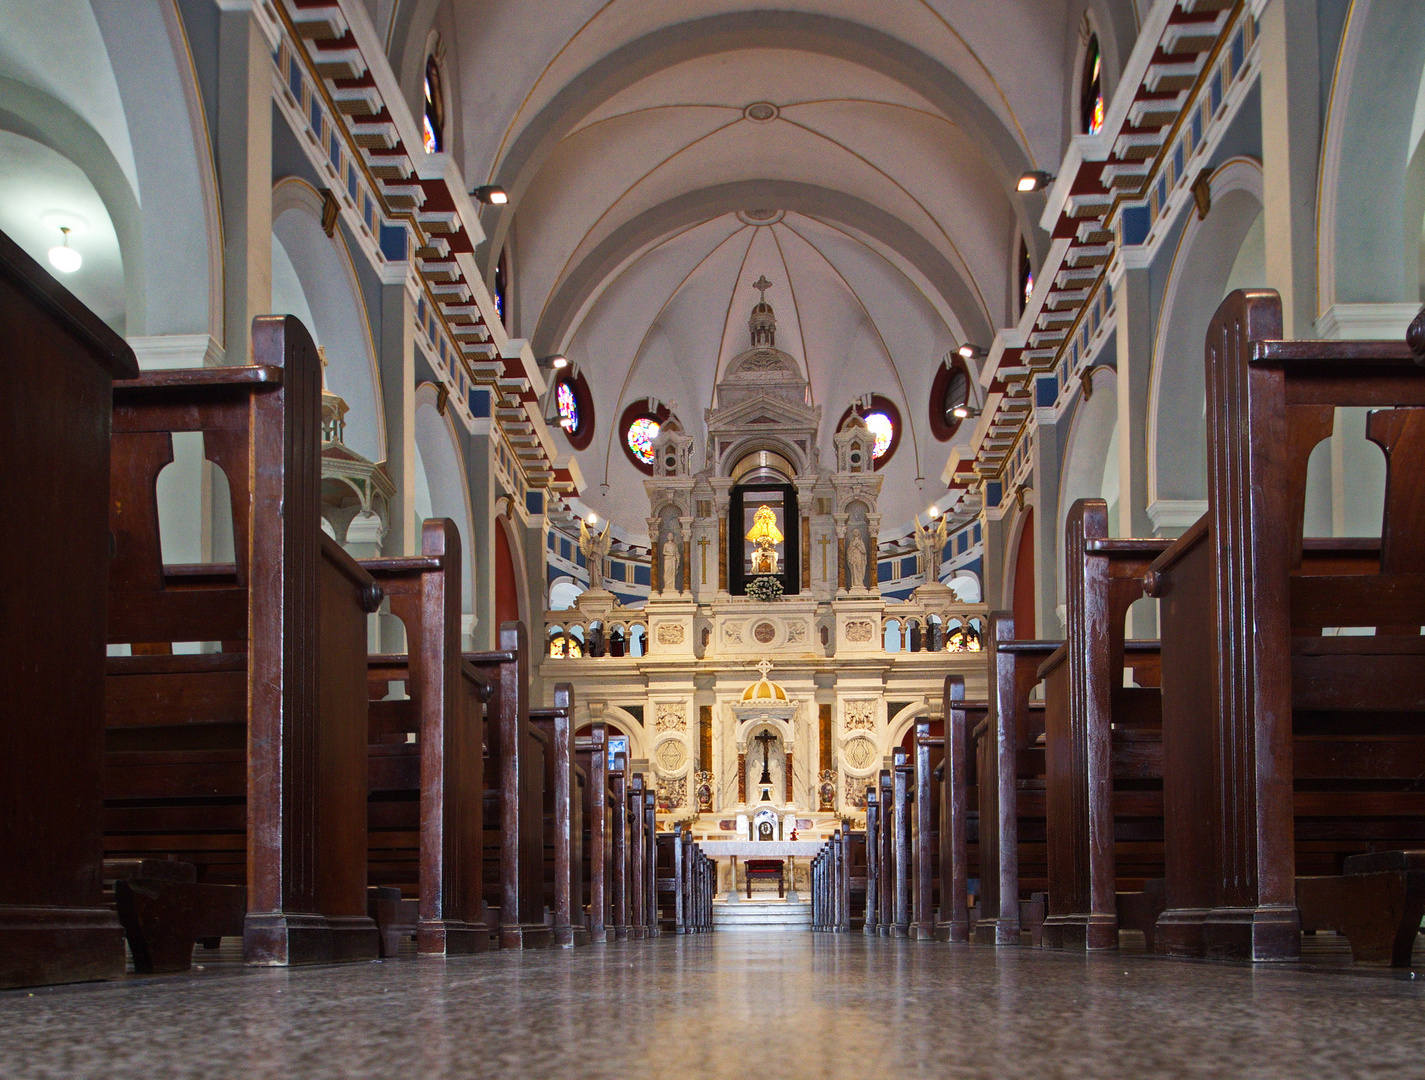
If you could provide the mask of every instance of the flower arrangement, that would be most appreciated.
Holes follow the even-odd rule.
[[[761,602],[771,602],[781,598],[784,594],[783,586],[779,577],[772,575],[761,575],[753,578],[746,588],[746,596]]]

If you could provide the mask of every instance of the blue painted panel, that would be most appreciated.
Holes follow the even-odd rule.
[[[389,225],[383,222],[380,228],[380,248],[384,257],[390,262],[401,262],[407,259],[408,242],[407,231],[404,225]]]
[[[1130,246],[1140,245],[1146,239],[1151,226],[1151,215],[1148,206],[1131,206],[1123,209],[1121,217],[1122,223],[1123,244]]]
[[[917,558],[913,556],[901,558],[901,576],[904,577],[914,576],[918,571],[917,566]]]
[[[883,583],[892,580],[893,574],[893,567],[891,562],[879,562],[877,565],[877,579],[878,583]]]
[[[640,564],[634,564],[634,585],[651,586],[651,566]]]
[[[535,515],[542,515],[544,512],[544,495],[543,491],[537,490],[530,490],[526,492],[526,509],[528,513]]]
[[[1054,404],[1057,397],[1057,380],[1052,376],[1036,378],[1035,383],[1035,406],[1042,408],[1051,408]]]
[[[472,416],[476,418],[489,418],[491,414],[491,401],[490,392],[486,389],[478,389],[472,388],[469,394],[469,406]]]
[[[1002,499],[1003,491],[1001,482],[997,481],[988,481],[985,486],[984,500],[987,507],[996,507],[1000,505]],[[978,526],[976,539],[978,540]]]

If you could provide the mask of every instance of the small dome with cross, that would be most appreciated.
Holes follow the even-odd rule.
[[[767,678],[767,674],[772,666],[769,661],[763,660],[757,665],[762,676],[760,680],[748,686],[744,691],[741,699],[743,703],[764,702],[779,702],[784,703],[789,700],[783,687]]]

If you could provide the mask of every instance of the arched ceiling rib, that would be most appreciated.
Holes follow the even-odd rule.
[[[805,11],[761,10],[722,13],[663,26],[617,47],[568,80],[534,116],[523,122],[490,170],[491,181],[504,187],[512,198],[508,207],[486,210],[487,262],[499,252],[522,196],[557,145],[595,108],[621,91],[674,66],[699,57],[760,49],[787,49],[842,59],[887,77],[914,91],[970,135],[1004,193],[1009,194],[1018,175],[1036,162],[1006,105],[1001,116],[959,73],[917,47],[863,22]],[[1033,237],[1037,230],[1022,202],[1013,202],[1023,231]]]

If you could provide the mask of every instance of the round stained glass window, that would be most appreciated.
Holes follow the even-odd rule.
[[[878,459],[884,455],[890,446],[894,437],[894,425],[892,420],[885,412],[872,412],[864,417],[867,426],[875,438],[872,451],[872,459]]]
[[[626,437],[629,448],[638,459],[646,464],[651,465],[654,460],[652,443],[659,433],[660,425],[657,421],[647,417],[639,417],[630,422]]]
[[[578,430],[580,418],[578,401],[573,389],[567,381],[561,381],[556,386],[556,398],[561,427],[567,432],[572,433]]]

